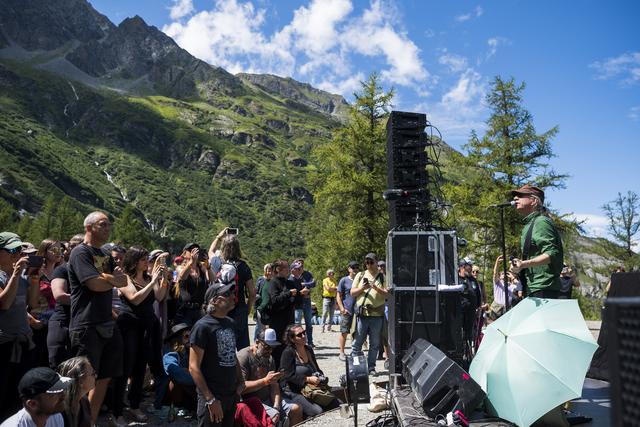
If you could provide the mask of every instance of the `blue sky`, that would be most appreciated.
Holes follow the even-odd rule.
[[[548,191],[547,198],[553,208],[586,219],[588,231],[602,236],[607,225],[600,207],[621,192],[640,189],[640,1],[495,1],[489,2],[414,0],[397,1],[321,0],[140,0],[135,2],[120,0],[93,0],[93,6],[117,24],[125,18],[136,14],[173,37],[178,44],[199,58],[233,72],[271,73],[295,78],[349,98],[361,80],[374,70],[381,73],[385,88],[396,88],[395,109],[426,113],[430,122],[439,128],[447,142],[460,150],[473,128],[482,136],[489,113],[483,100],[495,75],[527,82],[523,105],[532,113],[538,133],[559,125],[559,135],[552,141],[556,157],[550,162],[558,172],[570,174],[565,189]]]

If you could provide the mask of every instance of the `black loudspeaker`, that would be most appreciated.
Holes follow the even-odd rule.
[[[602,317],[602,321],[598,341],[598,348],[593,357],[587,376],[589,377],[606,381],[610,381],[610,375],[608,350],[609,346],[609,334],[611,329],[605,307]],[[640,297],[640,272],[630,272],[628,273],[614,273],[611,277],[611,286],[608,295],[609,298],[626,297]]]
[[[426,114],[392,111],[387,124],[387,185],[389,189],[399,189],[407,191],[415,195],[399,200],[390,201],[390,216],[391,228],[412,228],[416,222],[429,223],[431,218],[428,206],[429,196],[425,190],[428,183],[427,165],[428,161],[426,149],[430,142],[428,137],[424,130],[427,124]]]
[[[409,349],[402,360],[404,378],[411,387],[417,401],[421,403],[426,414],[431,417],[442,416],[458,410],[468,418],[473,411],[485,399],[485,394],[479,385],[458,365],[450,359],[436,347],[424,339],[418,339]]]
[[[369,402],[370,397],[369,386],[367,360],[363,352],[352,352],[351,355],[346,356],[346,386],[349,396],[349,400],[351,403],[356,402]]]
[[[610,298],[606,300],[605,312],[609,330],[607,339],[608,343],[608,371],[610,380],[612,407],[611,405],[612,427],[638,425],[640,418],[640,297],[623,297],[621,298]]]

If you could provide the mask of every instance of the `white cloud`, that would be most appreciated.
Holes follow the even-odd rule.
[[[602,215],[591,214],[575,213],[576,214],[570,215],[570,217],[579,221],[584,221],[583,226],[587,235],[593,237],[601,237],[605,238],[608,237],[608,229],[609,221],[607,217]]]
[[[194,8],[192,0],[174,0],[174,2],[170,9],[170,17],[174,20],[178,20],[190,14],[194,11]]]
[[[507,45],[511,44],[509,40],[503,37],[494,37],[487,40],[487,45],[489,46],[489,50],[487,53],[485,60],[487,60],[496,54],[499,46]]]
[[[483,15],[483,10],[481,6],[477,6],[473,11],[466,14],[461,15],[457,16],[454,18],[456,22],[465,22],[473,18],[477,18]]]
[[[334,88],[342,88],[350,92],[339,92],[349,96],[358,72],[354,64],[359,54],[382,64],[377,66],[384,81],[392,84],[418,86],[422,94],[427,92],[423,87],[430,75],[424,66],[420,57],[420,50],[400,27],[397,11],[392,3],[387,4],[382,0],[373,0],[368,8],[354,17],[352,0],[313,0],[295,10],[291,21],[268,36],[264,30],[266,10],[256,8],[251,1],[235,0],[214,0],[213,9],[192,13],[184,23],[174,17],[183,16],[184,8],[172,15],[173,22],[162,29],[181,46],[197,57],[234,73],[243,71],[250,72],[271,73],[283,76],[301,75]],[[188,0],[175,0],[174,7],[191,4]]]
[[[628,116],[632,121],[636,122],[640,122],[640,106],[635,106],[631,108],[628,114]]]
[[[588,66],[596,71],[596,79],[606,80],[613,79],[620,79],[621,83],[625,85],[631,85],[640,83],[640,52],[628,52],[615,57],[606,59],[607,60],[594,62]]]
[[[465,70],[468,66],[467,62],[467,58],[457,54],[449,53],[444,49],[444,53],[439,57],[438,62],[443,65],[447,66],[450,70],[452,72],[456,73]]]
[[[326,91],[330,93],[340,94],[348,96],[359,90],[361,86],[359,83],[366,80],[364,73],[360,72],[355,75],[339,81],[322,81],[318,83],[314,83],[313,85],[318,88]]]

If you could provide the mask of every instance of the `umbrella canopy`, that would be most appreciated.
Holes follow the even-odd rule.
[[[486,328],[483,340],[470,366],[470,375],[486,392],[490,407],[496,415],[523,427],[527,427],[556,406],[580,396],[584,379],[597,345],[587,327],[576,300],[557,300],[534,298],[527,298]]]

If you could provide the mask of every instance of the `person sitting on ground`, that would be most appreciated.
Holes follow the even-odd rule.
[[[322,321],[319,315],[319,312],[316,304],[312,300],[311,305],[311,314],[312,312],[311,323],[313,325],[320,325]]]
[[[242,396],[259,398],[272,421],[274,425],[278,425],[281,420],[288,416],[290,425],[294,425],[302,421],[302,410],[300,406],[283,397],[278,380],[282,377],[282,373],[276,371],[275,361],[272,356],[273,348],[282,345],[277,339],[275,329],[264,329],[258,336],[254,345],[243,349],[238,352],[238,358],[246,387]]]
[[[65,420],[65,427],[92,427],[90,403],[87,396],[89,392],[95,385],[96,373],[93,369],[89,361],[86,357],[81,356],[69,359],[60,364],[57,369],[59,374],[64,377],[70,377],[73,381],[67,391],[63,416]]]
[[[302,410],[305,416],[314,416],[319,414],[326,410],[335,408],[339,405],[339,401],[335,398],[323,406],[308,400],[302,393],[307,385],[318,387],[324,383],[326,386],[326,378],[317,363],[314,351],[310,346],[306,344],[306,333],[301,325],[296,324],[289,325],[285,333],[286,341],[286,345],[281,357],[280,367],[283,372],[283,379],[286,391],[291,402],[295,403],[302,407]]]
[[[332,319],[334,315],[337,286],[337,282],[335,278],[335,274],[333,269],[328,269],[326,273],[327,275],[322,284],[323,288],[323,301],[322,324],[322,332],[328,331],[331,332]]]
[[[38,367],[30,370],[23,376],[18,385],[18,394],[23,404],[23,408],[15,414],[3,422],[0,427],[65,427],[64,420],[62,413],[65,409],[65,392],[73,380],[67,377],[62,377],[50,368],[46,367]]]
[[[190,328],[185,322],[172,327],[170,333],[166,339],[169,347],[169,351],[163,355],[163,363],[165,372],[168,377],[168,383],[166,387],[157,391],[160,393],[166,393],[165,403],[191,410],[196,410],[197,397],[194,379],[189,372],[189,354]]]

